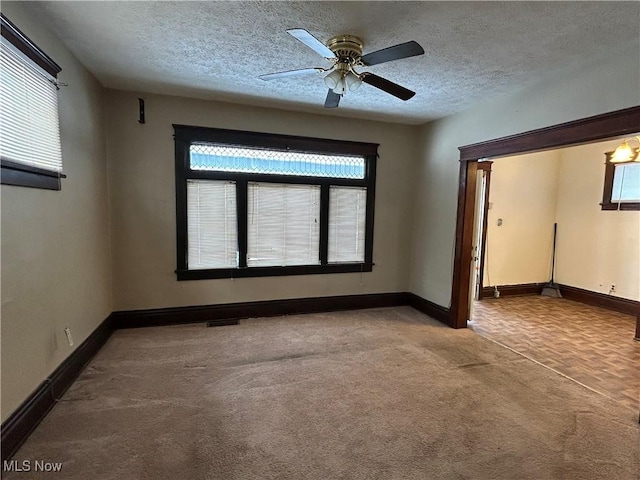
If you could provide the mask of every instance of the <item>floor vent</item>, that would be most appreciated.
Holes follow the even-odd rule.
[[[239,319],[220,319],[216,320],[211,320],[206,322],[206,326],[209,327],[228,326],[233,325],[237,325],[239,321]]]

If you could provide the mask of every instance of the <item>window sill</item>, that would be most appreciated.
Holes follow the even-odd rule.
[[[640,202],[622,202],[618,203],[601,203],[601,209],[609,211],[618,211],[616,210],[625,211],[636,211],[640,210]]]
[[[39,168],[21,164],[2,159],[1,162],[1,184],[6,185],[19,186],[33,188],[59,191],[61,188],[61,178],[67,178],[64,174]]]
[[[363,272],[372,272],[373,263],[343,263],[343,264],[296,266],[270,267],[251,267],[235,269],[214,269],[192,270],[180,270],[176,271],[178,281],[189,280],[236,278],[240,278],[272,276],[306,275],[344,273]]]

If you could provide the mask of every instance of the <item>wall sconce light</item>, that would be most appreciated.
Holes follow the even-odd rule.
[[[620,164],[621,163],[640,162],[640,136],[638,136],[633,139],[627,141],[625,138],[624,142],[617,147],[610,159],[610,163]],[[634,141],[638,143],[638,146],[634,148],[629,144],[630,141]]]

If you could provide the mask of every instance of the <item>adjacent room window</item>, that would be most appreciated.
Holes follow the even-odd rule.
[[[58,112],[57,75],[61,70],[59,66],[29,39],[2,14],[1,19],[0,59],[0,154],[2,165],[2,184],[22,186],[55,190],[60,190],[60,179],[63,175]]]
[[[612,152],[606,154],[604,187],[603,192],[603,200],[601,204],[603,210],[640,210],[640,163],[614,164],[609,162]]]
[[[177,253],[177,275],[179,280],[280,275],[356,272],[372,271],[373,225],[377,144],[362,143],[174,125],[176,150]]]

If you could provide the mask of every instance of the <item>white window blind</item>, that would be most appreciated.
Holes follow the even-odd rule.
[[[9,44],[3,38],[0,44],[0,154],[3,159],[22,164],[57,172],[62,172],[62,160],[60,142],[57,89],[54,83],[54,79]]]
[[[612,193],[612,202],[640,202],[640,163],[634,163],[618,165],[615,166]]]
[[[364,262],[366,211],[366,200],[367,192],[366,188],[331,186],[329,200],[329,226],[328,259],[329,263],[352,262]]]
[[[308,185],[260,183],[249,182],[248,187],[248,248],[247,263],[248,267],[269,266],[315,265],[320,264],[319,249],[320,186]]]
[[[224,268],[237,268],[237,234],[236,187],[234,182],[222,181],[187,180],[188,265],[189,269]]]

